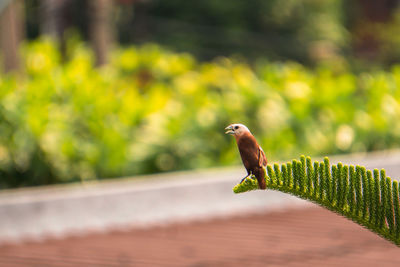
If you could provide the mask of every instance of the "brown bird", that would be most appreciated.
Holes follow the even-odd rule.
[[[263,150],[258,144],[255,138],[246,126],[242,124],[231,124],[225,128],[226,132],[224,133],[233,135],[235,137],[240,154],[244,165],[247,171],[248,175],[241,180],[242,183],[248,176],[254,175],[257,178],[260,189],[266,189],[266,183],[264,178],[265,174],[265,170],[264,168],[267,164],[267,160]]]

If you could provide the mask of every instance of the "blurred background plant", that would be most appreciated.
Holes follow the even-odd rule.
[[[196,2],[168,1],[79,1],[67,0],[13,1],[2,5],[1,29],[3,73],[0,77],[0,188],[4,188],[90,180],[140,174],[238,164],[240,160],[233,140],[224,136],[223,128],[231,122],[243,122],[253,131],[271,160],[292,158],[300,154],[315,155],[369,151],[398,147],[400,136],[400,65],[396,65],[400,54],[398,27],[400,14],[396,1],[309,1],[200,1]],[[13,20],[21,22],[25,17],[25,23],[9,24]]]

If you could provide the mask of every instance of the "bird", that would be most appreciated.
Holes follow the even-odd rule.
[[[265,174],[265,168],[267,165],[267,159],[263,150],[249,130],[245,125],[234,123],[236,124],[231,124],[224,129],[226,130],[225,134],[229,134],[234,136],[240,153],[243,164],[247,171],[247,176],[242,179],[240,183],[242,183],[248,176],[254,175],[257,179],[260,189],[266,189],[266,182],[264,178]]]

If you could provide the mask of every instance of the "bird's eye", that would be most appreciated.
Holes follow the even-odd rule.
[[[235,126],[234,129],[238,129],[239,127],[240,126]]]

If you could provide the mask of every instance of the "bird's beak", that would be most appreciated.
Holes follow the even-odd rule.
[[[233,131],[233,126],[231,125],[228,126],[224,129],[226,130],[225,134],[231,134],[232,135],[236,133]]]

